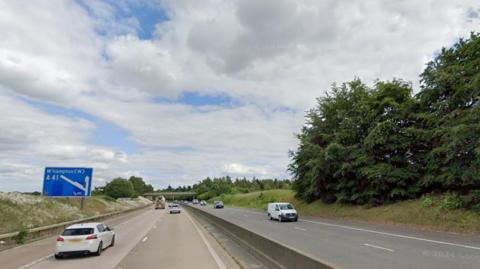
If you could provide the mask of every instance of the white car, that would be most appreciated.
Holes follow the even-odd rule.
[[[171,204],[169,207],[169,212],[170,214],[177,213],[181,213],[181,210],[178,204]]]
[[[69,226],[64,230],[62,234],[57,237],[56,242],[55,258],[61,258],[66,255],[71,254],[90,254],[101,255],[103,249],[114,245],[115,241],[115,232],[109,227],[102,223],[83,223]]]
[[[280,203],[276,202],[278,203],[269,203],[268,206],[267,213],[271,220],[276,219],[281,222],[290,220],[296,222],[298,219],[298,213],[290,203]]]

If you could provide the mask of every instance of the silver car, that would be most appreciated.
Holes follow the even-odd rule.
[[[177,204],[171,204],[169,207],[169,213],[172,214],[177,214],[181,213],[181,210],[179,205]]]

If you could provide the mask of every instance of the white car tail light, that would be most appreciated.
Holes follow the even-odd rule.
[[[97,239],[98,238],[96,234],[91,234],[93,235],[88,235],[90,236],[86,237],[86,240],[90,240]]]

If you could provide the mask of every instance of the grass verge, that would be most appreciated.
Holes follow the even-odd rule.
[[[463,233],[480,233],[480,214],[470,211],[462,209],[449,210],[442,207],[442,196],[429,197],[429,203],[422,202],[422,199],[404,201],[393,204],[370,208],[358,206],[335,204],[328,204],[318,201],[309,204],[297,200],[294,196],[294,192],[290,190],[267,190],[269,191],[255,192],[244,194],[239,194],[223,195],[219,197],[212,198],[211,201],[216,200],[223,200],[226,205],[265,210],[268,202],[278,201],[292,203],[299,212],[300,215],[306,215],[315,216],[333,219],[343,219],[373,223],[413,226],[421,229],[445,231]]]
[[[28,195],[17,193],[0,193],[0,234],[2,234],[54,224],[79,219],[132,208],[148,204],[150,201],[144,198],[117,201],[101,196],[93,196],[86,199],[84,206],[84,210],[80,211],[80,199],[76,198],[47,198],[39,196]]]

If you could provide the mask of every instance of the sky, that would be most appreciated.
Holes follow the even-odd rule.
[[[141,176],[156,188],[193,184],[206,177],[229,175],[233,177],[288,178],[289,151],[297,149],[296,137],[304,123],[305,112],[315,106],[317,97],[324,96],[333,83],[340,83],[359,78],[370,85],[377,79],[388,80],[399,78],[410,81],[415,89],[419,89],[419,75],[427,63],[445,46],[450,46],[473,31],[480,31],[480,2],[476,0],[352,0],[346,1],[326,0],[106,0],[2,0],[0,8],[0,191],[40,191],[42,186],[44,166],[94,167],[94,185],[101,186],[115,177]]]

